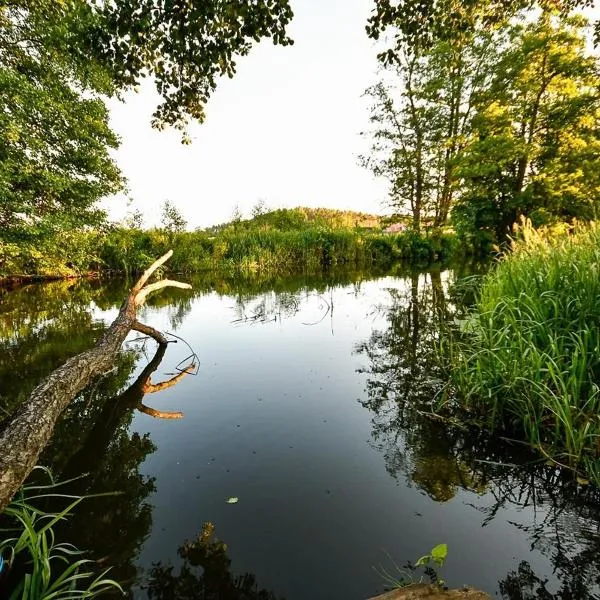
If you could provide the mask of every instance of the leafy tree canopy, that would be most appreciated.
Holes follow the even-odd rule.
[[[100,224],[105,216],[95,208],[97,200],[123,189],[124,181],[109,152],[118,146],[118,138],[110,129],[103,99],[134,87],[145,77],[152,77],[161,98],[151,123],[159,129],[172,125],[184,131],[189,119],[204,120],[204,107],[220,76],[235,74],[236,58],[248,53],[254,42],[268,36],[277,44],[291,44],[284,30],[293,16],[287,0],[69,0],[4,0],[0,1],[0,211],[0,229],[13,235],[50,234],[53,230]]]
[[[237,56],[247,55],[253,43],[268,36],[276,44],[286,45],[292,43],[284,29],[294,15],[287,0],[112,0],[4,0],[0,13],[0,50],[3,60],[9,54],[27,53],[45,56],[70,68],[79,83],[105,93],[116,92],[136,85],[145,77],[153,77],[162,100],[154,115],[154,126],[175,125],[181,127],[188,118],[204,119],[204,106],[215,86],[218,77],[223,75],[234,76]]]
[[[462,183],[462,193],[453,211],[453,220],[458,230],[488,232],[497,239],[503,239],[519,215],[526,214],[539,225],[555,218],[596,218],[600,202],[600,74],[597,59],[586,53],[584,31],[586,22],[580,17],[557,18],[545,13],[536,23],[517,24],[508,32],[510,40],[498,58],[494,78],[486,94],[481,94],[472,125],[472,133],[460,158],[458,170]]]
[[[93,207],[97,199],[122,189],[123,179],[108,151],[118,145],[118,139],[108,125],[108,113],[102,100],[93,93],[82,94],[83,89],[107,92],[111,82],[93,62],[86,66],[64,50],[68,46],[71,23],[74,28],[78,24],[66,18],[63,23],[50,19],[46,21],[37,13],[10,4],[0,9],[0,157],[0,230],[21,236],[25,231],[49,234],[57,228],[68,229],[76,226],[96,224],[102,220],[104,214]],[[47,6],[49,16],[58,4],[43,1],[37,6]]]
[[[574,9],[593,6],[595,0],[428,0],[375,0],[375,7],[368,21],[366,29],[369,37],[377,40],[386,33],[390,33],[392,38],[388,48],[379,55],[384,62],[396,61],[398,49],[406,44],[410,47],[420,49],[431,46],[436,40],[461,39],[470,34],[478,25],[488,28],[495,27],[523,10],[539,7],[545,10],[561,11],[565,15]],[[596,26],[596,39],[600,38],[600,21]]]

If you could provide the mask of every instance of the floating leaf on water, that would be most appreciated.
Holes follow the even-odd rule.
[[[225,501],[229,504],[234,504],[238,503],[239,499],[238,497],[230,497]]]

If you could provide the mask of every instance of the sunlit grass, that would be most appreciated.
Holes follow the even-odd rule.
[[[172,248],[174,252],[168,268],[177,273],[192,273],[210,270],[225,272],[264,273],[312,271],[334,265],[363,266],[373,264],[388,264],[403,259],[426,263],[449,256],[453,251],[455,238],[451,233],[438,236],[418,235],[412,233],[392,234],[348,228],[315,226],[292,230],[264,229],[226,229],[214,235],[202,231],[173,233],[159,229],[139,230],[116,228],[103,234],[86,232],[75,233],[59,244],[53,239],[37,239],[10,245],[0,243],[0,277],[18,274],[46,276],[66,276],[98,271],[131,274],[141,271],[157,257]]]
[[[491,428],[502,428],[511,434],[520,433],[546,456],[560,464],[571,467],[600,484],[600,288],[600,227],[594,224],[578,227],[572,232],[551,230],[536,231],[524,222],[510,252],[484,280],[472,314],[463,327],[463,334],[451,341],[448,354],[451,382],[460,401]]]

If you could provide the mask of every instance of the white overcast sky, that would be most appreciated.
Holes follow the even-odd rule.
[[[245,215],[260,198],[270,207],[317,206],[381,213],[381,202],[386,197],[385,184],[357,165],[357,156],[368,148],[368,142],[358,134],[368,128],[368,100],[362,96],[365,89],[377,80],[376,49],[365,33],[366,22],[374,0],[291,0],[295,15],[289,31],[296,44],[290,47],[279,47],[266,40],[255,46],[249,56],[239,59],[237,72],[233,79],[223,79],[208,104],[205,124],[191,126],[192,145],[183,146],[179,131],[153,131],[150,126],[151,114],[158,101],[152,85],[143,86],[139,92],[127,95],[124,102],[110,101],[111,124],[123,141],[115,157],[127,180],[134,207],[143,211],[146,225],[158,224],[161,203],[168,199],[178,207],[192,227],[209,225],[228,220],[236,203]],[[107,201],[111,217],[120,219],[127,209],[124,197]]]

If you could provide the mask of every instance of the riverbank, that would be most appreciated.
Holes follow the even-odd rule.
[[[423,265],[450,258],[456,250],[456,240],[452,234],[420,235],[410,233],[390,234],[345,228],[326,228],[319,226],[287,231],[271,229],[245,230],[225,230],[214,235],[204,232],[184,232],[176,233],[158,229],[146,230],[114,228],[106,232],[80,232],[54,239],[29,238],[18,243],[0,243],[0,285],[11,285],[11,283],[73,277],[110,272],[129,274],[140,272],[157,257],[173,248],[172,263],[168,270],[177,273],[192,273],[204,271],[259,273],[296,272],[307,269],[312,270],[333,265],[385,265],[401,260],[408,260]]]

